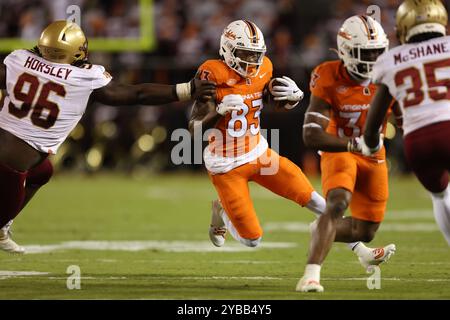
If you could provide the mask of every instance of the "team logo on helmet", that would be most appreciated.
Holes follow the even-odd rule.
[[[226,30],[224,33],[224,36],[232,40],[235,40],[236,39],[236,35],[230,30]]]

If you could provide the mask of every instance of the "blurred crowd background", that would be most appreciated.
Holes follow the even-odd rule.
[[[219,39],[223,28],[230,22],[237,19],[246,19],[255,22],[264,33],[268,50],[267,54],[274,63],[274,75],[286,75],[292,77],[307,95],[300,106],[288,113],[276,112],[267,108],[262,115],[262,128],[280,128],[280,153],[296,162],[310,175],[319,174],[317,153],[304,148],[301,137],[301,132],[304,113],[309,101],[308,84],[311,70],[325,60],[337,59],[337,54],[331,49],[336,47],[336,33],[343,21],[351,15],[366,14],[369,5],[378,5],[381,9],[382,24],[391,41],[391,48],[397,45],[395,34],[395,12],[402,0],[221,0],[152,0],[153,16],[147,17],[152,21],[157,45],[149,52],[118,52],[112,53],[90,52],[90,62],[104,65],[117,81],[126,83],[153,82],[169,83],[186,82],[194,76],[197,68],[205,59],[218,58]],[[176,103],[160,107],[131,107],[115,108],[102,105],[93,105],[89,107],[84,118],[53,160],[59,169],[93,171],[118,169],[138,175],[156,171],[187,170],[203,170],[201,165],[174,165],[170,158],[170,151],[177,142],[171,141],[171,132],[178,128],[187,128],[190,105],[185,103]],[[53,20],[65,18],[66,8],[73,3],[81,8],[81,24],[88,38],[99,37],[139,37],[140,6],[137,0],[0,0],[0,38],[10,38],[37,39],[45,26]],[[404,161],[402,149],[401,132],[397,131],[393,139],[387,142],[389,153],[389,164],[393,173],[407,173],[408,168]],[[6,53],[0,55],[3,60]]]

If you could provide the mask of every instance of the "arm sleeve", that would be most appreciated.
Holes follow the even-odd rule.
[[[16,50],[7,55],[3,61],[4,64],[9,68],[14,61],[14,60],[19,58],[20,50]]]
[[[97,65],[93,65],[92,68],[93,76],[91,84],[93,90],[106,86],[112,80],[112,76],[107,72],[103,66]]]
[[[10,54],[4,58],[3,63],[4,65],[8,66],[8,64],[9,64],[11,60],[11,55],[14,53],[12,53]]]

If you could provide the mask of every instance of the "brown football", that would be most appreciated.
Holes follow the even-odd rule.
[[[268,105],[272,107],[276,111],[282,112],[289,111],[283,106],[287,103],[284,101],[275,101],[274,98],[275,98],[271,93],[269,88],[279,85],[283,86],[285,84],[283,84],[279,82],[274,78],[269,83],[266,88],[265,93],[266,98],[268,102]]]

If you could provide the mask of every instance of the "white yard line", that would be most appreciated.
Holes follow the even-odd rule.
[[[158,250],[166,252],[250,252],[265,249],[285,249],[297,247],[298,243],[282,242],[263,242],[258,248],[249,248],[233,241],[220,248],[216,248],[208,241],[162,241],[150,240],[148,241],[70,241],[57,244],[43,245],[26,245],[25,247],[27,254],[31,254],[46,253],[65,250],[88,250],[111,251],[128,251],[133,252],[145,250]]]
[[[211,281],[222,280],[245,280],[250,281],[273,280],[278,280],[276,281],[285,280],[294,281],[300,279],[296,277],[282,277],[260,276],[194,276],[170,277],[160,276],[138,277],[140,278],[132,277],[132,278],[125,276],[109,276],[105,277],[99,276],[82,276],[80,280],[129,280],[138,281],[136,280],[145,281],[166,281],[189,280]],[[50,274],[49,272],[27,271],[0,271],[0,280],[9,279],[7,278],[24,279],[39,276],[39,278],[54,280],[66,280],[68,277],[60,276],[52,276],[44,277]],[[450,282],[450,278],[408,278],[386,277],[382,277],[380,281],[411,282],[409,283],[420,282]],[[332,278],[324,277],[321,281],[367,281],[367,277],[354,277]]]
[[[50,274],[48,272],[30,271],[16,271],[0,270],[0,280],[2,280],[10,278],[16,278],[18,277],[23,278],[33,276],[41,276]]]
[[[436,278],[438,279],[432,278],[428,279],[422,278],[399,278],[393,277],[389,278],[381,277],[381,281],[391,281],[412,282],[450,282],[450,278],[447,279],[443,278]],[[348,278],[321,278],[321,280],[328,281],[366,281],[368,277],[357,277],[353,278],[352,277]]]

